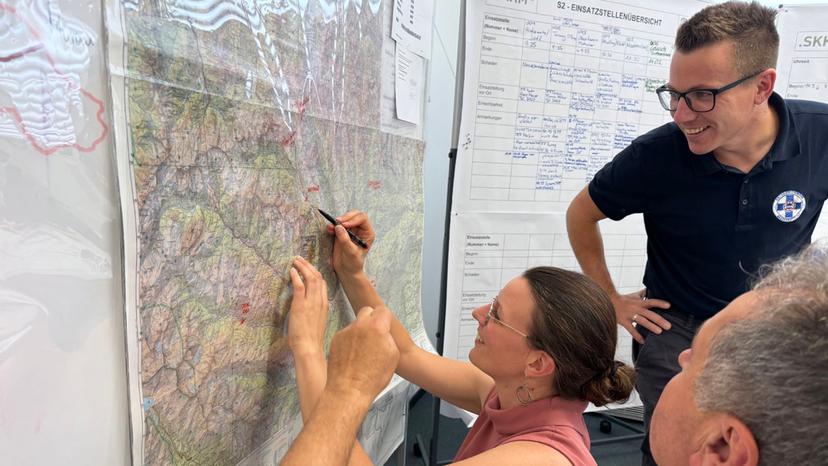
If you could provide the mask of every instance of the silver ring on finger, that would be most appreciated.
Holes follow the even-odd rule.
[[[637,322],[638,314],[635,314],[632,316],[631,323],[633,327],[637,327],[638,323]]]

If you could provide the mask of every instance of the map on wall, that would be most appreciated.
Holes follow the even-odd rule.
[[[421,342],[425,340],[420,311],[420,257],[422,237],[422,142],[381,132],[380,96],[384,26],[389,10],[380,1],[232,2],[126,0],[108,12],[116,139],[127,238],[126,255],[128,339],[134,454],[146,464],[235,464],[242,461],[277,463],[298,431],[299,410],[292,361],[284,333],[291,292],[287,273],[294,255],[304,255],[321,269],[329,284],[331,307],[329,336],[352,317],[329,264],[332,243],[316,207],[339,214],[353,208],[369,212],[379,238],[370,255],[368,268],[387,303]],[[379,435],[401,435],[401,428],[384,428],[390,420],[399,420],[399,409],[387,409],[392,400],[399,406],[408,385],[396,382],[364,425],[363,439],[370,437],[369,453],[377,462],[388,456],[390,442],[375,439]]]

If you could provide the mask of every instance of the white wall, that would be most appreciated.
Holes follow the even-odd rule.
[[[775,7],[782,5],[788,6],[797,5],[808,5],[825,4],[828,8],[828,3],[824,0],[800,0],[789,2],[776,1],[762,0],[758,0],[758,3],[762,4],[766,6]]]
[[[451,146],[451,136],[454,114],[455,83],[456,79],[458,36],[460,21],[460,0],[449,1],[435,0],[431,59],[428,63],[424,129],[425,152],[424,157],[424,230],[422,272],[422,302],[425,327],[430,339],[434,344],[438,321],[442,255],[449,160],[448,153]]]

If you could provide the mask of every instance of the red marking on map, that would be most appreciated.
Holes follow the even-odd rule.
[[[306,97],[296,102],[297,109],[299,114],[304,114],[305,110],[306,110],[306,106],[309,101],[309,97]]]
[[[369,188],[374,189],[372,190],[377,190],[381,188],[381,181],[377,180],[369,180],[368,183]]]
[[[249,312],[250,308],[250,307],[249,303],[245,303],[241,305],[242,313],[242,314],[246,314]]]
[[[282,146],[286,148],[290,146],[294,143],[303,119],[306,110],[306,106],[309,101],[309,97],[305,97],[305,98],[296,102],[298,113],[298,119],[296,125],[296,129],[292,131],[286,136],[281,140]]]
[[[312,185],[307,188],[308,193],[309,192],[320,192],[320,187],[317,185]]]
[[[38,40],[38,43],[22,51],[6,56],[0,56],[0,62],[9,62],[22,58],[27,55],[42,52],[54,71],[68,82],[70,87],[78,90],[83,96],[91,101],[97,106],[96,119],[100,127],[100,133],[88,146],[76,142],[71,144],[65,143],[45,146],[38,143],[35,138],[27,129],[19,112],[16,107],[0,107],[0,113],[9,114],[15,122],[20,132],[28,141],[33,148],[42,154],[48,156],[60,149],[70,147],[86,153],[93,151],[107,136],[109,129],[103,118],[104,108],[103,102],[60,71],[51,56],[46,51],[38,33],[25,18],[19,15],[14,7],[0,2],[0,10],[4,10],[12,14],[24,24],[31,35]]]
[[[284,138],[281,141],[282,146],[286,148],[290,146],[294,143],[297,133],[296,129],[295,131],[292,131]]]

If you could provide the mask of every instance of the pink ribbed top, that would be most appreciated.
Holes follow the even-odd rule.
[[[597,466],[589,451],[590,440],[582,414],[589,403],[579,400],[568,400],[557,397],[546,398],[532,402],[526,406],[518,406],[508,409],[502,409],[494,388],[487,398],[481,413],[459,449],[453,461],[459,461],[473,456],[508,442],[519,441],[532,441],[547,445],[563,454],[575,466]]]

